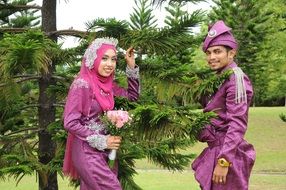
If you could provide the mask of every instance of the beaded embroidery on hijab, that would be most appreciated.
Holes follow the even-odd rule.
[[[104,111],[113,109],[114,105],[114,99],[112,89],[113,81],[114,77],[114,73],[107,77],[103,77],[98,73],[98,69],[101,62],[102,58],[107,50],[112,49],[116,54],[116,47],[118,40],[114,38],[104,37],[106,38],[96,38],[89,46],[86,50],[83,57],[82,61],[82,65],[80,70],[79,77],[87,81],[91,88],[94,96],[101,107]]]
[[[86,51],[84,55],[85,61],[85,65],[90,69],[92,69],[94,66],[94,61],[97,57],[97,51],[102,45],[103,44],[111,45],[115,47],[117,46],[118,42],[118,40],[114,38],[108,37],[104,37],[106,38],[98,38],[93,41]]]

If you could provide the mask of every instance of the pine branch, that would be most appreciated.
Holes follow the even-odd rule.
[[[19,78],[32,77],[37,77],[40,75],[30,74],[24,74],[22,75],[16,75],[12,77],[15,78]]]
[[[22,78],[14,81],[16,83],[20,83],[30,80],[37,80],[41,78],[41,76],[37,75],[31,76],[27,76],[23,75],[23,77],[19,76],[14,77],[16,78],[20,78],[20,77]],[[0,86],[1,87],[8,85],[10,83],[1,83]]]
[[[62,81],[68,81],[70,80],[65,77],[57,75],[52,75],[52,78]]]
[[[22,110],[29,108],[37,108],[41,105],[39,104],[28,104],[30,105],[22,106],[21,109]]]
[[[207,72],[203,71],[202,73],[193,73],[189,75],[185,74],[184,79],[179,77],[170,79],[170,77],[165,77],[161,80],[158,80],[158,84],[156,84],[157,88],[156,89],[159,100],[164,101],[162,100],[169,101],[177,96],[181,96],[185,102],[195,101],[196,102],[200,102],[201,98],[212,95],[229,77],[233,72],[232,70],[227,71],[220,75],[214,73],[209,71]],[[174,93],[167,93],[172,92]],[[168,94],[168,96],[165,95]]]
[[[44,33],[48,36],[72,36],[82,38],[87,38],[90,34],[94,34],[95,32],[82,31],[78,30],[71,29],[68,29],[64,30],[60,30],[48,32]],[[0,33],[22,33],[27,31],[31,29],[27,28],[0,28]]]
[[[72,36],[82,38],[86,38],[91,34],[95,34],[95,32],[82,31],[78,30],[71,29],[67,29],[65,30],[59,30],[46,33],[47,36]]]
[[[147,149],[148,153],[148,159],[157,165],[159,165],[166,169],[174,171],[182,171],[190,162],[190,161],[193,157],[193,155],[174,154],[167,151],[166,152],[167,146],[166,148],[164,144],[162,145],[158,145],[155,147]]]
[[[135,159],[140,159],[144,158],[144,156],[143,152],[139,146],[128,140],[126,142],[124,139],[124,142],[121,147],[118,153],[118,156],[120,160],[119,163],[119,171],[120,181],[123,188],[124,189],[137,190],[141,190],[141,189],[134,181],[133,176],[137,174],[136,170],[135,169]]]
[[[37,5],[18,5],[8,4],[4,4],[0,3],[0,10],[10,9],[17,10],[19,11],[32,9],[41,10],[42,7]]]
[[[29,30],[28,28],[0,28],[0,33],[7,33],[5,32],[10,33],[21,33],[25,32]]]
[[[20,83],[24,82],[28,80],[36,80],[41,78],[41,76],[33,76],[29,77],[23,78],[19,80],[14,81],[17,83]]]
[[[181,33],[175,29],[173,30],[168,28],[165,28],[161,29],[146,29],[134,31],[130,31],[127,35],[123,36],[120,40],[120,44],[125,48],[131,45],[137,50],[138,50],[139,54],[150,54],[150,55],[154,54],[158,54],[163,55],[169,52],[172,52],[179,47],[182,48],[189,46],[188,41],[190,40],[190,36],[186,34],[182,33]]]
[[[42,131],[45,129],[40,129],[37,127],[29,127],[31,128],[26,128],[20,129],[16,131],[11,132],[8,134],[3,135],[2,138],[4,138],[15,135],[16,134],[22,133],[23,132],[32,131],[37,132]]]
[[[218,75],[214,73],[210,73],[207,80],[202,80],[195,84],[193,91],[193,96],[194,100],[199,101],[200,101],[202,97],[210,96],[210,95],[214,94],[225,81],[226,80],[228,79],[233,72],[231,69],[226,71],[220,75]]]
[[[56,103],[58,104],[54,104],[52,105],[56,107],[60,107],[64,108],[65,104],[66,103]]]
[[[30,80],[37,80],[41,78],[41,76],[39,75],[19,75],[11,77],[16,79],[19,78],[21,79],[15,80],[13,81],[16,83],[20,83]],[[64,77],[56,75],[53,75],[52,78],[64,81],[68,81],[68,79]],[[0,83],[0,87],[2,87],[10,84],[8,83]]]
[[[206,2],[206,0],[153,0],[150,2],[154,5],[161,6],[164,4],[162,3],[168,2],[169,4],[174,3],[179,3],[179,4],[188,2],[196,4],[197,3],[202,2]]]

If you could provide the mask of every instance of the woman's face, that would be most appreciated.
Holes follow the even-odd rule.
[[[117,57],[116,52],[112,49],[108,49],[104,54],[102,58],[98,68],[98,72],[101,76],[106,77],[110,76],[114,71],[116,67]]]

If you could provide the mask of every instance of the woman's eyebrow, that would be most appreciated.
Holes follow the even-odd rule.
[[[103,57],[113,57],[111,58],[116,57],[118,56],[116,55],[109,56],[108,54],[104,54]]]

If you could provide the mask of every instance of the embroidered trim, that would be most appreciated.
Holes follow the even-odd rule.
[[[98,132],[104,130],[106,130],[105,126],[97,122],[93,119],[91,120],[87,123],[88,124],[84,126],[94,131]]]
[[[240,67],[237,67],[233,68],[233,69],[235,76],[236,88],[235,99],[235,103],[238,104],[243,102],[247,103],[247,98],[245,85],[244,80],[244,74]]]
[[[107,44],[112,45],[116,47],[118,43],[118,40],[114,38],[111,38],[107,37],[105,38],[99,38],[95,39],[87,49],[85,52],[84,56],[85,60],[85,65],[90,69],[92,69],[94,65],[94,61],[97,57],[97,51],[102,45],[103,44]]]
[[[100,94],[103,96],[109,96],[111,94],[109,93],[105,93],[101,88],[100,90]]]
[[[73,83],[72,82],[71,88],[89,88],[88,82],[81,78],[76,79]]]
[[[128,78],[140,79],[139,78],[139,67],[137,66],[133,69],[128,67],[127,65],[126,70],[126,74]]]
[[[88,136],[86,139],[91,147],[95,148],[101,151],[102,151],[107,148],[107,136],[105,135],[90,135],[92,136]]]

